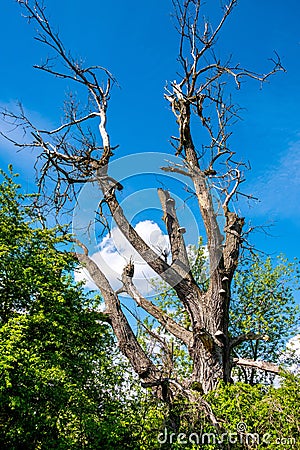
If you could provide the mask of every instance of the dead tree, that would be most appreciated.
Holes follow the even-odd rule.
[[[214,48],[223,26],[238,1],[230,0],[223,7],[220,21],[215,28],[200,18],[201,0],[173,0],[179,38],[179,60],[181,72],[177,80],[170,83],[166,90],[165,98],[171,108],[178,126],[178,136],[171,138],[179,163],[163,169],[167,171],[179,172],[192,180],[206,234],[210,269],[209,286],[205,291],[198,286],[191,272],[181,226],[177,218],[175,201],[167,190],[160,188],[158,192],[163,212],[163,217],[169,238],[172,258],[170,264],[163,255],[159,256],[137,233],[126,217],[118,200],[118,191],[123,187],[109,176],[110,161],[114,150],[107,129],[107,110],[114,78],[108,70],[100,66],[86,67],[69,53],[47,19],[44,8],[38,1],[18,0],[28,20],[39,27],[37,39],[52,51],[55,57],[36,67],[60,79],[68,79],[88,91],[87,109],[81,110],[72,96],[67,105],[63,124],[52,130],[41,130],[33,124],[21,109],[20,114],[3,111],[4,120],[23,127],[33,139],[24,143],[8,138],[20,148],[33,148],[38,151],[39,171],[39,186],[42,190],[48,179],[53,190],[52,203],[58,211],[72,202],[82,184],[92,181],[98,184],[102,193],[99,205],[105,204],[121,232],[148,265],[168,284],[172,286],[189,318],[190,328],[185,327],[148,299],[144,298],[133,283],[134,265],[125,266],[122,277],[123,287],[115,292],[99,266],[92,260],[86,247],[79,242],[78,260],[88,271],[101,293],[106,306],[105,313],[116,337],[119,347],[141,379],[143,386],[152,387],[160,398],[169,399],[178,392],[192,400],[196,398],[192,387],[196,382],[205,394],[215,388],[219,380],[230,381],[232,368],[237,364],[278,373],[278,368],[272,364],[235,358],[232,350],[245,340],[266,338],[252,333],[241,336],[230,336],[228,330],[232,278],[239,262],[240,249],[242,244],[244,219],[230,208],[233,197],[239,194],[241,184],[244,180],[243,167],[229,145],[230,127],[239,112],[226,94],[226,86],[234,85],[239,88],[243,79],[250,78],[262,83],[271,75],[283,69],[277,56],[269,73],[258,74],[241,67],[230,60],[222,61],[215,56]],[[171,334],[185,345],[193,362],[192,378],[181,385],[171,374],[167,377],[140,345],[122,309],[119,296],[122,292],[126,293]],[[211,190],[213,186],[218,189],[226,222],[224,229],[220,229]],[[192,125],[203,127],[207,134],[206,143],[198,148],[193,139]],[[84,125],[93,120],[98,120],[100,144],[95,134]],[[215,420],[208,405],[200,397],[200,403],[210,417]]]

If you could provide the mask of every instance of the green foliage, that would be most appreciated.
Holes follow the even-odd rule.
[[[243,383],[237,383],[233,385],[223,385],[216,391],[209,394],[207,399],[210,403],[214,412],[221,421],[227,433],[238,433],[238,443],[231,447],[238,449],[238,448],[273,449],[300,448],[299,432],[300,414],[299,407],[295,407],[300,402],[300,377],[283,375],[282,385],[277,388],[270,386],[257,385],[253,386]]]
[[[29,311],[38,304],[33,300],[42,297],[46,300],[64,292],[62,288],[66,282],[62,275],[63,271],[70,272],[75,266],[75,262],[72,256],[65,251],[57,252],[56,245],[64,241],[63,236],[59,229],[44,229],[36,216],[26,203],[32,199],[32,195],[23,195],[19,193],[20,186],[14,182],[15,175],[7,175],[1,172],[4,180],[0,187],[0,277],[1,281],[0,288],[1,303],[0,308],[0,322],[5,323],[17,313]],[[52,297],[50,296],[49,281],[52,285]]]
[[[232,301],[230,313],[230,331],[235,336],[250,332],[268,336],[268,340],[246,341],[238,347],[237,352],[240,357],[255,359],[263,359],[273,362],[277,362],[285,349],[287,339],[296,333],[299,322],[299,305],[295,304],[294,295],[295,289],[299,289],[299,261],[290,262],[280,254],[274,263],[270,257],[263,259],[254,255],[243,262],[242,270],[237,271],[234,280],[232,291]],[[253,370],[239,374],[247,381],[253,383],[258,378]]]
[[[262,359],[272,362],[281,363],[287,340],[295,334],[299,325],[299,305],[295,304],[294,296],[295,290],[299,288],[300,273],[298,260],[291,262],[281,255],[274,260],[270,257],[264,258],[251,254],[248,259],[242,260],[233,280],[230,311],[230,332],[233,337],[250,332],[267,336],[267,340],[245,341],[234,350],[239,357],[254,359]],[[172,371],[172,376],[176,376],[178,380],[187,378],[191,372],[191,362],[186,348],[160,325],[155,319],[147,316],[139,327],[139,340],[147,351],[154,355],[156,362],[165,368],[166,376]],[[173,289],[168,289],[163,282],[154,284],[159,293],[154,302],[172,318],[186,328],[190,329],[189,317],[179,301]],[[204,248],[200,239],[198,248],[192,246],[188,248],[189,258],[191,262],[193,277],[205,292],[208,286],[207,273],[207,259]],[[253,369],[246,370],[236,369],[235,373],[241,381],[252,383],[263,381],[260,373]],[[272,377],[263,375],[265,383],[272,381]],[[162,338],[162,342],[155,338],[155,333]]]
[[[282,384],[278,389],[272,386],[258,385],[253,386],[240,382],[228,385],[222,384],[214,391],[207,395],[206,399],[209,403],[220,424],[220,430],[215,429],[196,403],[192,405],[179,398],[172,407],[172,412],[165,407],[164,418],[156,416],[156,425],[160,425],[161,429],[156,438],[141,448],[146,449],[161,449],[168,450],[172,448],[176,450],[183,449],[195,450],[200,448],[204,450],[230,449],[237,450],[264,449],[268,450],[283,449],[300,449],[299,429],[300,417],[300,410],[298,406],[300,401],[300,377],[283,375]],[[177,429],[170,428],[170,414],[177,417]]]
[[[300,377],[282,375],[282,382],[280,387],[261,385],[252,386],[242,382],[226,385],[221,383],[217,389],[206,396],[205,400],[209,403],[220,425],[219,431],[214,427],[200,408],[198,403],[192,404],[185,399],[178,397],[172,405],[163,405],[146,398],[136,404],[126,422],[133,432],[132,437],[138,438],[132,448],[144,450],[178,450],[182,449],[191,450],[201,449],[206,450],[248,450],[253,449],[260,450],[264,449],[269,450],[300,449],[299,429],[300,417],[300,410],[298,406],[300,401]]]
[[[28,205],[33,196],[22,195],[11,171],[8,175],[1,172],[4,181],[0,185],[0,408],[0,448],[9,450],[32,449],[118,449],[134,448],[140,437],[133,425],[133,417],[139,418],[142,404],[137,403],[136,397],[127,393],[133,386],[132,376],[125,366],[117,350],[108,325],[103,320],[103,314],[97,311],[98,298],[87,297],[82,288],[74,283],[71,275],[76,264],[61,228],[45,229]],[[134,417],[134,407],[140,411]]]

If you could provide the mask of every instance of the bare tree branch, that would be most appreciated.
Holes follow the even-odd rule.
[[[190,272],[190,267],[185,244],[183,236],[186,230],[180,226],[177,216],[174,199],[170,195],[168,191],[159,188],[158,193],[164,214],[163,219],[165,223],[170,241],[172,257],[172,267],[174,267],[183,278]]]
[[[235,365],[254,368],[268,372],[275,373],[273,374],[278,374],[283,370],[280,367],[275,364],[268,362],[256,360],[238,358],[234,358],[233,361],[234,365]]]
[[[232,349],[237,346],[246,341],[251,340],[261,340],[268,341],[269,339],[269,337],[267,335],[263,334],[258,334],[251,332],[249,332],[236,337],[231,340],[230,344],[230,348]]]
[[[129,263],[123,270],[122,279],[123,286],[122,290],[124,290],[130,297],[136,301],[137,305],[141,307],[150,314],[169,332],[179,339],[188,347],[191,345],[193,337],[192,333],[177,323],[166,313],[150,301],[146,299],[139,293],[132,280],[132,272],[133,264]]]
[[[160,379],[160,372],[155,366],[145,353],[138,342],[120,306],[120,303],[118,298],[111,288],[107,279],[93,260],[86,254],[77,253],[78,261],[85,267],[86,267],[93,280],[99,289],[104,299],[106,307],[105,313],[110,317],[111,323],[121,350],[131,363],[134,369],[143,380],[151,382]]]
[[[89,114],[84,117],[78,119],[74,119],[74,120],[68,123],[66,123],[57,128],[53,130],[47,131],[49,130],[39,130],[39,133],[42,134],[47,134],[49,135],[58,133],[66,128],[70,128],[71,126],[76,125],[92,118],[99,116],[100,115],[94,112]]]

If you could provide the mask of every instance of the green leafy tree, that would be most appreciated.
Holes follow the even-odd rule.
[[[253,333],[257,335],[258,339],[245,340],[236,347],[236,351],[239,357],[255,360],[263,359],[269,361],[278,363],[283,355],[286,347],[287,340],[296,333],[299,325],[299,305],[296,305],[294,297],[295,290],[299,288],[299,266],[298,261],[289,262],[283,255],[278,256],[274,262],[270,256],[264,259],[256,255],[252,255],[244,261],[242,270],[237,271],[235,275],[232,292],[232,300],[230,312],[231,318],[231,332],[233,336],[249,335]],[[253,369],[248,370],[244,368],[238,375],[246,382],[251,384],[261,379],[258,372]]]
[[[235,275],[232,286],[230,310],[230,331],[234,345],[234,356],[251,361],[265,360],[272,363],[283,364],[288,339],[296,334],[299,324],[299,306],[295,301],[294,295],[299,286],[299,264],[297,260],[289,261],[282,254],[275,258],[268,257],[264,258],[255,254],[250,254],[243,262]],[[192,369],[192,363],[186,347],[152,317],[141,318],[139,325],[139,339],[145,349],[153,352],[157,363],[163,367],[166,377],[170,372],[177,377],[178,381],[183,381],[190,373]],[[167,289],[166,284],[153,282],[159,293],[155,300],[156,304],[173,319],[179,323],[184,323],[186,328],[190,327],[189,319],[181,304],[178,300],[173,289]],[[204,290],[207,289],[207,257],[201,239],[198,248],[190,246],[189,255],[194,277]],[[252,384],[259,382],[271,382],[275,376],[271,373],[260,372],[253,368],[249,369],[241,367],[235,369],[234,375],[241,381]],[[291,353],[288,363],[293,364],[293,358]]]
[[[192,405],[183,400],[177,406],[180,424],[176,433],[162,424],[162,431],[158,437],[159,442],[153,448],[167,450],[171,448],[176,450],[183,449],[196,450],[200,449],[207,450],[251,450],[300,449],[299,433],[300,411],[296,406],[300,402],[300,377],[289,375],[284,375],[282,385],[277,388],[272,386],[258,385],[253,386],[245,383],[227,384],[221,383],[216,390],[208,394],[206,398],[219,422],[220,428],[213,427],[204,414],[200,412],[196,405]]]
[[[134,448],[138,433],[131,427],[132,406],[137,400],[126,392],[132,388],[131,375],[122,362],[109,329],[99,308],[99,299],[86,295],[81,287],[73,283],[71,273],[76,266],[61,228],[45,229],[30,208],[26,206],[29,197],[20,193],[20,186],[15,183],[15,177],[10,169],[10,175],[1,172],[4,181],[0,185],[0,402],[0,449],[57,449]]]
[[[236,449],[300,449],[300,444],[299,435],[300,411],[298,407],[300,399],[300,377],[289,375],[283,375],[283,380],[280,387],[259,385],[251,386],[250,384],[240,383],[233,385],[221,385],[216,392],[211,394],[208,398],[216,415],[220,418],[226,432],[231,433],[234,439],[231,439],[231,448]],[[217,448],[212,446],[208,447],[212,449]]]

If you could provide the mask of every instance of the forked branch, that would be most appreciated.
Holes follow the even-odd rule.
[[[137,305],[141,307],[156,319],[166,330],[179,339],[188,347],[190,346],[192,342],[193,334],[182,326],[174,321],[171,317],[160,308],[150,301],[144,298],[137,289],[133,283],[132,278],[132,270],[133,264],[129,263],[123,270],[122,279],[123,287],[121,290],[125,292],[135,301]]]

